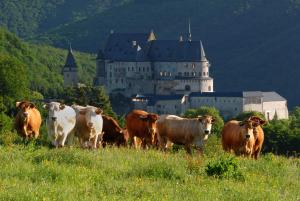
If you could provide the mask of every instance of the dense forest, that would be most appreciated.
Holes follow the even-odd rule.
[[[169,0],[163,1],[151,0],[143,1],[139,0],[123,1],[102,0],[76,1],[45,1],[37,0],[32,3],[28,1],[2,1],[0,22],[24,38],[39,43],[51,44],[57,47],[65,48],[71,40],[73,47],[77,50],[95,53],[98,49],[103,47],[111,28],[117,32],[148,32],[153,28],[158,39],[178,39],[180,34],[186,37],[188,17],[191,19],[193,39],[203,41],[208,56],[212,64],[211,74],[215,79],[215,91],[224,91],[256,90],[271,91],[276,91],[288,99],[289,107],[299,105],[300,97],[298,88],[300,84],[297,78],[300,72],[298,66],[300,62],[298,54],[300,50],[300,27],[298,21],[300,14],[300,0],[282,0],[275,1],[259,0],[248,1],[242,0],[184,0]]]

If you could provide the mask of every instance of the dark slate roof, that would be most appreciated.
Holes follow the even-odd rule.
[[[278,101],[285,101],[287,100],[278,94],[279,93],[273,92],[263,92],[263,102],[267,102]]]
[[[189,97],[241,97],[242,99],[243,95],[243,92],[193,92],[191,93],[190,93]]]
[[[181,100],[184,95],[182,94],[178,94],[164,95],[160,95],[148,94],[142,95],[140,94],[135,97],[137,99],[149,100],[148,101],[148,105],[150,106],[154,106],[157,101],[168,100],[179,100],[177,101]]]
[[[188,41],[168,40],[154,40],[156,41],[152,41],[148,55],[150,60],[153,61],[172,61],[177,62],[184,61],[191,62],[196,61],[200,61],[201,59],[200,42],[198,41]]]
[[[148,34],[136,33],[137,34],[118,33],[114,33],[109,35],[109,37],[105,47],[104,52],[105,59],[119,61],[135,61],[138,56],[139,61],[140,60],[145,60],[148,58],[141,58],[141,51],[137,57],[137,53],[138,45],[137,47],[138,44],[143,52],[143,55],[146,55],[145,52],[147,49],[147,44]],[[136,41],[136,46],[133,45],[133,41]]]
[[[64,67],[73,68],[77,68],[77,66],[72,50],[71,45],[69,48],[67,57],[66,62],[64,66]]]
[[[156,40],[148,41],[149,34],[143,33],[112,33],[109,37],[104,50],[104,55],[105,59],[117,61],[172,61],[176,62],[183,61],[190,62],[197,61],[201,61],[201,46],[200,41],[190,41],[168,40]],[[136,41],[136,45],[134,46],[132,41]]]

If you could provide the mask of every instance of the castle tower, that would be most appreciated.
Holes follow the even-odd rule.
[[[64,86],[76,86],[78,83],[78,77],[77,73],[78,71],[76,62],[72,51],[71,44],[70,45],[68,50],[68,54],[67,57],[66,62],[63,68],[64,84]]]
[[[100,50],[99,50],[96,60],[96,77],[94,79],[94,84],[95,86],[104,85],[106,84],[106,75],[105,64],[105,60],[104,53]]]
[[[212,79],[209,75],[209,72],[210,64],[206,57],[204,49],[201,40],[200,43],[200,64],[201,68],[200,85],[200,91],[203,92],[213,92],[213,77]]]

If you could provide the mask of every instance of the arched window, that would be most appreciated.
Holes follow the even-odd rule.
[[[208,86],[208,91],[212,91],[211,86]]]

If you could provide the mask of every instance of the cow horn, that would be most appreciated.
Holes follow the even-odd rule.
[[[140,115],[139,118],[143,119],[147,119],[148,116],[146,115]]]
[[[62,111],[65,107],[65,104],[63,103],[62,102],[59,106],[59,107]]]
[[[16,102],[16,107],[18,108],[21,104],[23,102]]]

